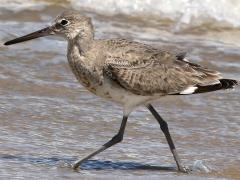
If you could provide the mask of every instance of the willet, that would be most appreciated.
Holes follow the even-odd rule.
[[[90,18],[83,15],[75,11],[66,11],[57,17],[51,26],[16,39],[7,42],[3,45],[9,45],[48,35],[58,35],[64,37],[68,42],[67,58],[71,68],[76,77],[83,86],[96,95],[118,103],[123,106],[123,116],[120,128],[117,134],[109,141],[97,150],[74,164],[72,168],[77,169],[82,163],[108,148],[122,141],[128,117],[131,112],[137,107],[141,105],[146,106],[156,119],[160,125],[160,127],[164,134],[177,165],[178,170],[182,172],[187,172],[186,168],[182,165],[169,131],[168,125],[157,112],[151,104],[152,101],[157,100],[164,96],[171,95],[186,95],[209,92],[218,90],[232,88],[240,82],[232,79],[223,79],[219,72],[215,71],[187,61],[184,53],[177,54],[172,52],[154,48],[149,45],[124,39],[110,39],[106,40],[94,38],[94,29]]]

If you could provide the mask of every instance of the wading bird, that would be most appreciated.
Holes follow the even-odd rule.
[[[174,53],[170,51],[166,51],[141,43],[124,39],[94,39],[94,29],[90,18],[83,15],[75,11],[65,11],[55,19],[52,25],[43,29],[7,42],[3,45],[9,45],[48,35],[56,35],[64,37],[68,41],[67,57],[71,69],[80,83],[91,92],[98,96],[119,103],[123,108],[123,116],[120,128],[117,134],[109,141],[97,150],[86,157],[73,164],[73,168],[76,169],[85,161],[108,148],[122,141],[128,117],[131,112],[137,107],[141,105],[146,106],[156,119],[160,125],[160,127],[164,134],[177,165],[178,170],[182,172],[187,172],[186,168],[182,165],[169,131],[168,125],[157,112],[151,104],[152,101],[157,100],[164,96],[171,95],[186,95],[209,92],[218,90],[231,88],[240,82],[235,80],[222,78],[219,72],[206,68],[194,63],[187,61],[184,53]]]

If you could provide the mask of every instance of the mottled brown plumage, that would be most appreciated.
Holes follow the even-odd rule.
[[[186,61],[185,62],[184,58],[180,59],[178,58],[178,54],[171,54],[170,52],[157,49],[150,46],[135,42],[131,42],[126,40],[118,39],[114,40],[109,40],[108,42],[112,48],[117,49],[121,46],[121,51],[119,54],[112,51],[110,56],[107,56],[104,67],[104,71],[107,76],[114,80],[118,83],[124,88],[130,91],[135,94],[140,95],[146,96],[174,94],[179,93],[190,86],[208,86],[214,84],[220,83],[219,80],[221,78],[220,73],[200,66]]]
[[[213,87],[212,85],[221,84],[220,80],[221,78],[220,73],[216,71],[208,69],[196,64],[188,62],[182,54],[177,54],[161,50],[148,45],[123,39],[113,39],[109,40],[93,40],[90,44],[87,51],[83,55],[87,65],[89,62],[89,68],[91,72],[96,71],[91,75],[96,76],[87,81],[92,81],[93,79],[101,85],[105,78],[109,78],[112,82],[117,84],[128,91],[136,95],[147,96],[161,96],[171,94],[179,94],[187,88],[192,86],[200,88],[202,87],[206,88],[204,92],[208,92],[206,87]],[[75,72],[77,77],[78,78],[82,76],[83,68],[79,72]],[[81,62],[76,62],[74,67],[82,67]],[[84,77],[79,81],[82,82],[89,78]],[[85,83],[84,86],[89,87],[91,83]],[[232,88],[237,82],[228,87]],[[214,89],[209,88],[209,91],[213,91]],[[96,94],[96,91],[90,91]],[[81,59],[80,55],[78,59]],[[226,87],[222,88],[226,90]],[[195,92],[201,92],[200,90]],[[93,61],[97,63],[92,63]],[[193,92],[189,94],[195,93]]]
[[[128,116],[133,109],[140,105],[145,105],[157,120],[166,138],[177,165],[179,171],[186,172],[186,168],[182,166],[175,147],[169,132],[167,124],[149,102],[156,100],[163,96],[170,95],[182,95],[208,92],[223,89],[231,88],[238,83],[236,80],[226,79],[222,79],[219,72],[215,71],[187,61],[185,57],[186,53],[175,53],[155,48],[149,45],[124,39],[118,39],[102,40],[94,39],[94,31],[91,19],[74,11],[66,11],[57,17],[52,26],[16,39],[6,42],[5,45],[9,45],[20,42],[43,36],[56,34],[65,37],[68,42],[68,50],[67,55],[70,67],[81,84],[93,93],[104,98],[120,103],[124,109],[124,114],[121,126],[119,130],[118,134],[96,151],[81,160],[76,162],[73,166],[75,169],[83,162],[119,142],[122,140]]]

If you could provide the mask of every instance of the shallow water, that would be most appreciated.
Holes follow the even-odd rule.
[[[59,12],[74,6],[74,1],[53,1],[54,3],[47,1],[25,1],[29,4],[17,4],[15,0],[7,5],[3,3],[0,7],[1,11],[0,48],[1,53],[0,72],[0,179],[124,179],[169,179],[186,180],[194,179],[198,180],[240,179],[240,111],[240,89],[216,92],[207,94],[179,97],[167,97],[154,104],[162,116],[167,120],[179,153],[184,164],[196,168],[188,175],[177,173],[171,169],[176,167],[163,135],[159,130],[159,126],[147,110],[141,107],[130,116],[123,142],[109,149],[83,164],[83,170],[74,173],[67,165],[88,154],[109,140],[118,130],[122,113],[121,107],[101,99],[91,94],[81,87],[71,72],[66,59],[66,42],[59,38],[43,38],[8,47],[2,46],[3,42],[46,26]],[[106,15],[82,8],[83,12],[93,17],[96,28],[96,38],[102,38],[123,37],[151,44],[160,47],[185,50],[189,52],[188,59],[222,72],[225,77],[240,79],[239,69],[240,65],[240,42],[239,38],[240,32],[239,28],[221,28],[209,29],[207,25],[200,28],[189,28],[176,32],[171,30],[176,23],[165,19],[153,22],[144,20],[140,17],[129,17],[125,15]],[[209,172],[197,168],[200,161],[208,168]],[[159,170],[165,167],[170,170]]]

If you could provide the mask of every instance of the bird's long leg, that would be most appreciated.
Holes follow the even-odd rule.
[[[76,169],[85,161],[91,158],[99,153],[116,144],[122,141],[126,125],[128,117],[129,116],[123,116],[122,122],[120,128],[118,132],[111,140],[106,143],[100,148],[94,152],[82,159],[77,161],[73,164],[73,168]]]
[[[152,114],[156,119],[160,125],[160,127],[164,134],[168,143],[170,149],[176,162],[177,166],[179,171],[183,172],[187,172],[186,168],[184,168],[181,164],[181,162],[177,152],[174,144],[169,131],[167,122],[162,119],[162,118],[150,103],[149,105],[148,103],[147,108],[149,109]]]

